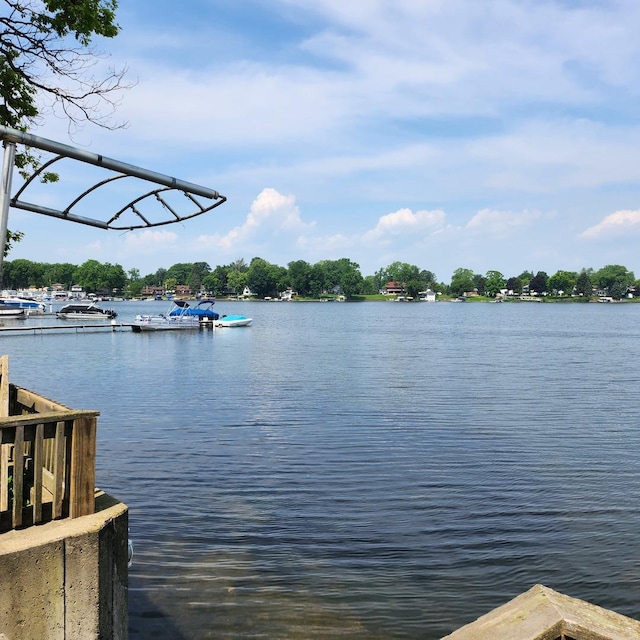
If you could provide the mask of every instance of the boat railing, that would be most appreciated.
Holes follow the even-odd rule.
[[[0,358],[0,533],[64,518],[74,518],[95,513],[95,478],[97,411],[75,410],[9,382],[7,355]]]

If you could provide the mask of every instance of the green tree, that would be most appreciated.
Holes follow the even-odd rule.
[[[308,296],[311,292],[311,282],[312,268],[310,264],[302,259],[288,263],[288,272],[289,280],[288,285],[301,296]]]
[[[632,285],[635,279],[633,272],[627,270],[627,268],[621,265],[606,265],[593,274],[592,281],[600,288],[611,293],[611,290],[616,284],[618,289],[622,287],[626,290],[628,286]]]
[[[5,264],[4,271],[4,284],[10,288],[16,289],[29,287],[32,281],[33,275],[33,264],[31,261],[23,259],[16,259]]]
[[[275,267],[262,258],[256,257],[252,259],[247,272],[246,282],[251,291],[260,297],[273,296],[277,295],[278,283],[278,273]]]
[[[381,287],[377,286],[377,281],[375,275],[368,275],[363,278],[361,289],[361,293],[365,295],[374,295],[378,293]]]
[[[174,278],[178,284],[187,285],[193,269],[193,263],[177,263],[167,268],[164,280],[168,278]]]
[[[191,265],[190,272],[185,283],[190,287],[191,291],[196,292],[201,290],[204,278],[212,271],[207,262],[196,262]]]
[[[421,280],[421,273],[419,267],[404,262],[396,261],[385,268],[382,273],[383,281],[381,283],[381,287],[385,285],[388,282],[392,281],[406,284],[411,280]]]
[[[550,290],[558,295],[561,293],[566,296],[572,294],[575,287],[578,276],[578,273],[560,270],[548,278],[548,286]]]
[[[529,284],[530,292],[535,292],[538,294],[542,294],[547,292],[548,286],[548,275],[544,271],[540,271],[530,280]]]
[[[101,263],[96,260],[89,260],[78,267],[74,272],[73,277],[75,284],[81,285],[88,292],[106,292],[111,293],[114,289],[121,290],[125,288],[127,280],[125,272],[121,265],[113,265],[110,263]]]
[[[419,296],[419,292],[422,291],[423,283],[421,280],[413,279],[407,282],[405,287],[407,296],[417,299]]]
[[[350,298],[359,293],[362,285],[362,277],[359,266],[358,264],[348,259],[344,258],[338,261],[340,271],[339,282],[339,286],[343,294],[348,298]]]
[[[124,70],[109,69],[103,78],[96,74],[96,59],[100,55],[91,44],[95,36],[114,38],[120,29],[115,21],[116,0],[5,0],[0,35],[0,121],[5,125],[25,131],[37,120],[42,105],[59,105],[66,118],[76,125],[88,120],[106,127],[117,103],[112,96],[123,88]],[[19,163],[31,162],[28,157],[23,156]]]
[[[70,263],[55,263],[46,265],[44,276],[45,280],[45,284],[49,286],[58,283],[63,285],[68,289],[73,283],[73,275],[77,266]]]
[[[227,285],[233,293],[237,295],[241,293],[247,284],[247,272],[242,272],[236,269],[233,269],[228,272],[227,279]]]
[[[486,279],[482,274],[474,274],[473,279],[474,288],[479,295],[485,295]]]
[[[218,277],[215,272],[211,272],[203,278],[202,285],[206,291],[210,294],[216,295],[220,288],[220,282]]]
[[[522,292],[523,282],[517,277],[512,276],[507,280],[506,285],[506,289],[513,292],[515,294],[521,294]],[[528,278],[527,281],[528,283]]]
[[[578,295],[583,296],[587,298],[591,298],[593,293],[593,284],[589,273],[587,270],[583,269],[578,276],[576,280],[575,290]]]
[[[494,270],[489,270],[485,276],[485,292],[487,296],[494,297],[503,289],[505,288],[506,282],[502,273]]]
[[[464,268],[458,268],[453,272],[450,288],[451,295],[459,296],[466,291],[473,290],[475,286],[474,281],[474,274],[472,270]]]

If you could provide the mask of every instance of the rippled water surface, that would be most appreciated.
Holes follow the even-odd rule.
[[[11,380],[75,408],[99,409],[98,485],[129,505],[135,556],[130,575],[130,636],[132,640],[223,638],[438,638],[538,583],[640,619],[640,411],[638,402],[640,305],[307,303],[219,303],[220,312],[252,315],[251,328],[145,334],[100,332],[33,335],[1,334],[3,353],[10,354]],[[151,303],[114,303],[125,322],[137,313],[166,310]]]

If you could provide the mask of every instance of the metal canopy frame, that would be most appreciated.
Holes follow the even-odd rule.
[[[103,229],[132,230],[160,226],[184,221],[208,212],[224,203],[227,199],[215,190],[70,146],[0,125],[0,137],[5,147],[0,188],[0,280],[1,284],[4,252],[8,223],[8,212],[11,207]],[[94,184],[76,197],[64,209],[52,209],[23,199],[30,186],[39,181],[56,162],[67,158],[105,169],[115,174]],[[136,197],[111,215],[107,221],[79,215],[73,211],[89,196],[96,193],[99,189],[125,178],[136,178],[152,184],[153,188]],[[16,143],[55,154],[53,158],[42,165],[27,179],[12,198],[11,189]],[[156,222],[140,210],[140,203],[148,199],[158,204],[162,216]],[[182,214],[168,200],[167,195],[173,192],[183,193],[190,211]],[[133,223],[125,223],[120,219],[124,213],[133,214]],[[198,197],[214,201],[201,204]]]

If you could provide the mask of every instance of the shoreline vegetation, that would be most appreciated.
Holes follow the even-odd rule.
[[[456,268],[449,283],[438,281],[435,273],[407,263],[396,261],[372,275],[362,276],[359,265],[349,259],[325,260],[312,264],[302,260],[292,261],[285,268],[257,257],[248,263],[241,259],[227,265],[219,265],[212,269],[206,262],[178,263],[144,276],[135,268],[126,272],[121,265],[89,260],[79,266],[68,263],[39,263],[21,259],[5,262],[2,286],[8,291],[23,292],[17,295],[52,298],[93,296],[103,299],[157,299],[211,297],[238,299],[356,301],[393,300],[401,301],[500,302],[559,302],[568,303],[630,301],[640,298],[640,281],[624,265],[607,265],[597,270],[589,268],[577,272],[560,270],[550,276],[545,271],[525,271],[518,275],[507,276],[493,269],[481,274],[467,268]]]

